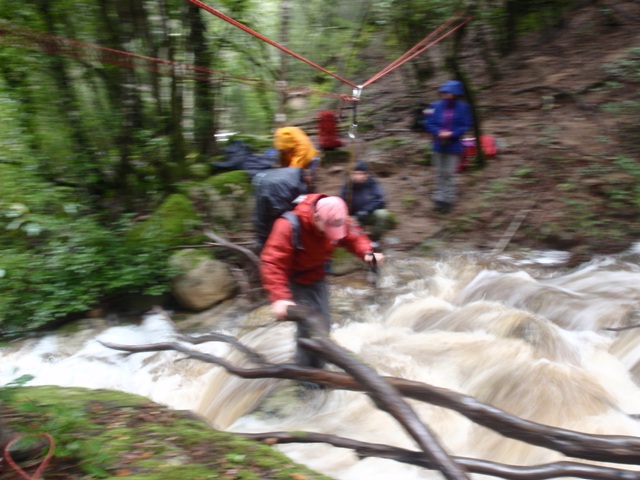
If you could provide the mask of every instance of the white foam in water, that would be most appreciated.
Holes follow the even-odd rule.
[[[130,355],[104,346],[98,341],[129,345],[148,344],[175,340],[174,326],[162,314],[148,316],[139,326],[123,326],[113,327],[71,349],[68,345],[74,345],[74,339],[65,339],[50,335],[38,340],[29,340],[20,348],[10,347],[0,350],[2,357],[0,368],[0,384],[6,385],[24,375],[30,375],[34,377],[27,385],[54,385],[72,387],[99,388],[113,389],[145,396],[178,409],[193,409],[198,402],[200,386],[195,379],[208,373],[211,367],[197,369],[192,365],[195,361],[176,362],[185,355],[174,352],[140,353]],[[218,354],[224,354],[227,347],[217,346]],[[195,349],[210,349],[216,344],[209,344]],[[194,378],[193,371],[199,373]]]

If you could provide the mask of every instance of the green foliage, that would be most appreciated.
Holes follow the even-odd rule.
[[[100,226],[93,216],[74,217],[41,215],[36,217],[41,229],[35,234],[28,230],[22,232],[23,241],[8,249],[0,260],[0,268],[2,272],[0,298],[0,331],[6,332],[35,328],[70,314],[85,311],[93,307],[102,298],[135,291],[158,294],[168,290],[168,252],[160,251],[146,244],[131,245],[123,240],[128,229],[127,222],[107,228]]]
[[[0,258],[0,330],[4,332],[36,328],[59,318],[90,309],[103,298],[134,292],[159,294],[169,289],[168,251],[162,249],[182,242],[196,239],[192,232],[199,221],[190,202],[183,196],[171,196],[147,222],[133,224],[128,215],[113,224],[103,225],[101,216],[88,211],[77,191],[66,187],[55,186],[42,180],[27,157],[25,147],[10,139],[4,152],[6,163],[0,163],[0,244],[3,248],[3,254]],[[11,124],[0,125],[0,139],[11,132]]]

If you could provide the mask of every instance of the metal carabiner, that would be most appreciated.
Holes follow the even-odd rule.
[[[353,89],[353,99],[354,97],[353,106],[353,120],[348,132],[349,139],[355,139],[356,137],[358,124],[357,117],[357,104],[360,98],[362,91],[363,86],[358,86]]]

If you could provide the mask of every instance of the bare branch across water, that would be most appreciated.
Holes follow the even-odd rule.
[[[106,347],[130,353],[162,351],[177,351],[189,358],[221,366],[230,373],[245,379],[274,378],[317,383],[331,388],[365,392],[372,398],[378,407],[393,416],[421,447],[422,452],[409,451],[390,446],[355,442],[334,436],[309,433],[297,435],[280,433],[256,434],[259,439],[271,438],[276,442],[322,442],[341,447],[354,449],[359,455],[386,458],[442,471],[446,478],[468,478],[466,473],[479,473],[517,480],[542,479],[569,476],[598,479],[640,479],[640,472],[569,462],[563,462],[527,467],[514,466],[460,457],[451,457],[439,444],[428,428],[417,416],[406,402],[405,397],[456,411],[475,423],[509,438],[557,451],[569,457],[602,462],[636,465],[640,464],[640,438],[615,435],[595,435],[548,426],[517,417],[465,395],[446,389],[406,379],[380,376],[371,368],[356,359],[353,354],[333,342],[316,326],[318,321],[314,313],[304,307],[295,306],[289,309],[289,319],[308,323],[315,333],[311,339],[301,339],[301,344],[345,371],[301,367],[294,364],[273,364],[232,336],[217,334],[197,336],[180,336],[179,340],[185,343],[171,342],[142,345],[124,345],[102,342]],[[210,341],[218,341],[230,344],[254,363],[255,367],[240,367],[221,357],[197,351],[184,343],[195,345]]]

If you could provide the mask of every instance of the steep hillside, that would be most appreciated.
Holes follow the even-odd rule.
[[[640,3],[631,1],[610,2],[616,23],[593,4],[571,13],[558,31],[535,34],[521,42],[516,53],[498,61],[500,80],[490,83],[483,63],[471,45],[465,55],[465,68],[471,79],[482,120],[483,133],[496,137],[502,152],[482,169],[472,168],[459,175],[460,201],[449,215],[433,213],[430,195],[432,178],[427,156],[430,140],[426,133],[411,131],[412,113],[417,105],[437,99],[436,88],[445,78],[440,76],[418,92],[407,84],[406,73],[398,70],[367,88],[359,106],[359,132],[357,140],[346,143],[358,158],[367,159],[386,190],[390,208],[399,215],[400,225],[387,235],[383,248],[410,251],[428,246],[490,249],[519,247],[564,249],[573,252],[572,264],[588,259],[595,253],[620,252],[640,238],[640,134],[638,129],[640,110]],[[336,193],[344,179],[345,164],[325,165],[321,180],[322,191]]]

